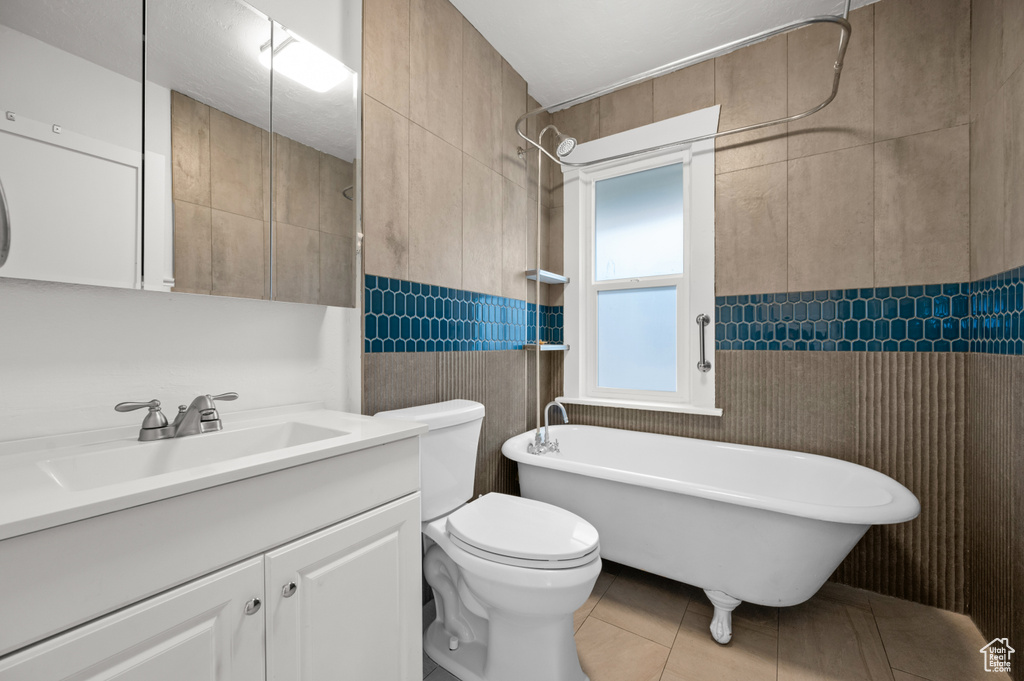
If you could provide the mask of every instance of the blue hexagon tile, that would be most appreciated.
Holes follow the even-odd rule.
[[[953,284],[906,286],[716,297],[716,349],[728,350],[888,351],[939,352],[966,352],[971,346],[973,328],[971,313],[974,283]]]
[[[365,278],[364,307],[364,348],[366,352],[412,352],[502,350],[519,349],[534,339],[536,306],[521,300],[376,276],[368,274]],[[541,305],[541,339],[548,342],[562,342],[564,314],[562,307]]]
[[[971,351],[980,353],[1014,355],[1024,355],[1024,337],[1022,337],[1021,318],[1024,314],[1024,267],[1020,267],[971,283],[971,322],[972,330]]]

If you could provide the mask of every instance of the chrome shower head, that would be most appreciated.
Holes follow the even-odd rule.
[[[556,151],[557,156],[563,158],[571,153],[577,145],[577,140],[573,137],[568,136],[556,130],[558,145]]]

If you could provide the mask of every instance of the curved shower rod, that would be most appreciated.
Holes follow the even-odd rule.
[[[653,69],[593,92],[550,106],[538,108],[523,115],[517,120],[515,128],[518,135],[562,167],[583,168],[598,164],[677,147],[799,120],[820,111],[833,101],[837,95],[842,68],[852,29],[847,18],[850,4],[848,0],[845,16],[831,15],[817,16],[789,23]],[[546,111],[563,109],[647,80],[721,56],[733,51],[806,26],[822,23],[830,23],[839,26],[842,32],[834,68],[832,91],[826,99],[812,108],[794,115],[664,144],[584,162],[571,162],[557,157],[532,140],[524,133],[522,126],[527,119]]]

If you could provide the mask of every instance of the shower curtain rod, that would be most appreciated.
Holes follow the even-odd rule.
[[[516,122],[516,131],[519,136],[559,165],[565,167],[580,168],[686,145],[799,120],[820,111],[833,101],[837,95],[842,68],[852,29],[848,19],[851,0],[847,0],[845,16],[831,15],[817,16],[789,23],[664,65],[595,91],[551,106],[538,108],[523,115]],[[832,91],[826,99],[812,108],[794,115],[664,144],[643,149],[584,162],[572,162],[556,157],[527,136],[521,128],[526,120],[543,112],[560,110],[608,94],[637,83],[706,61],[744,47],[811,25],[830,23],[839,26],[842,32],[834,67]]]

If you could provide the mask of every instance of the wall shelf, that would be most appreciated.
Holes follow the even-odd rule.
[[[526,276],[528,280],[535,280],[539,279],[541,283],[550,284],[565,284],[569,283],[568,277],[544,270],[531,269],[526,271]]]
[[[570,347],[565,344],[541,343],[540,348],[541,351],[567,351]],[[533,351],[537,349],[537,345],[533,343],[524,344],[524,349]]]

